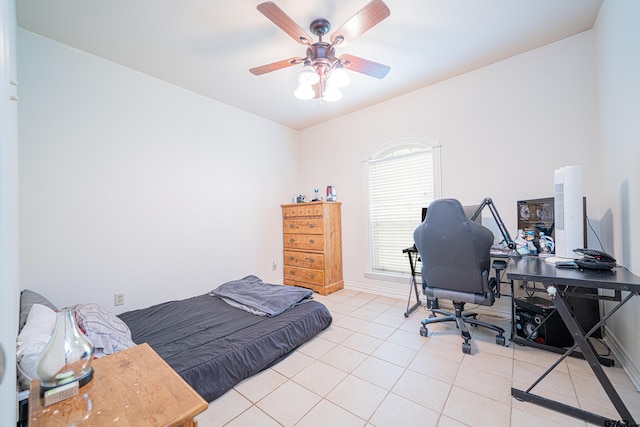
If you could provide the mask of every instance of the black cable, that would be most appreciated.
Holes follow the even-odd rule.
[[[597,239],[601,249],[604,252],[606,252],[600,239],[598,235],[595,230],[591,224],[590,219],[589,217],[585,215],[587,222],[588,225],[591,230]]]

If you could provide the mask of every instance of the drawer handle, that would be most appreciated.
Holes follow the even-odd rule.
[[[290,223],[289,227],[292,228],[294,228],[296,226],[292,223]]]
[[[309,228],[314,228],[314,224],[312,222],[310,225],[309,223]]]
[[[290,273],[291,275],[295,275],[295,271],[293,270],[291,270]]]
[[[289,259],[290,261],[294,261],[295,259],[295,257],[294,256],[290,256]]]
[[[308,276],[312,279],[315,277],[315,274],[312,273]]]
[[[310,239],[310,243],[313,244],[315,243],[315,240],[314,239]]]
[[[290,238],[290,243],[294,243],[295,241],[295,239],[294,238]]]
[[[314,263],[315,261],[315,259],[314,258],[310,258],[309,261],[310,263]]]

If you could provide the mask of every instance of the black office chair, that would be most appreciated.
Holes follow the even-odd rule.
[[[470,303],[488,306],[493,305],[498,286],[494,278],[489,278],[490,264],[490,249],[494,237],[490,230],[469,220],[466,216],[460,202],[454,199],[440,199],[432,202],[429,207],[424,222],[414,230],[414,241],[422,260],[422,276],[424,292],[430,300],[437,302],[431,306],[432,313],[429,318],[421,321],[420,335],[428,336],[427,324],[449,321],[456,321],[463,339],[462,348],[463,353],[470,354],[471,350],[470,340],[471,336],[465,324],[484,327],[497,331],[496,344],[505,346],[504,329],[478,320],[476,313],[463,312],[465,303]],[[452,300],[456,313],[441,310],[437,304],[438,298]]]

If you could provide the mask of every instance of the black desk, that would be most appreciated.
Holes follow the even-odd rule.
[[[507,268],[507,277],[511,280],[523,280],[542,283],[547,290],[553,286],[557,291],[557,295],[552,298],[555,307],[574,338],[576,344],[567,351],[525,391],[512,388],[511,393],[515,398],[537,404],[595,424],[604,425],[611,419],[533,394],[531,390],[541,381],[560,363],[578,347],[622,419],[633,425],[637,424],[601,367],[595,351],[588,338],[594,332],[624,304],[640,291],[640,277],[622,268],[616,268],[610,271],[603,271],[568,269],[561,269],[536,257],[523,257],[518,259],[511,259]],[[590,330],[585,332],[571,314],[566,302],[566,298],[574,288],[587,288],[615,291],[615,296],[601,298],[619,302]],[[622,291],[627,291],[630,293],[622,299]]]

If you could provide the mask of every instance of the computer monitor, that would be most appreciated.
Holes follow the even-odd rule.
[[[463,209],[467,218],[471,219],[474,214],[480,206],[481,205],[466,205],[468,206],[463,206]],[[479,214],[474,221],[476,223],[482,225],[482,216],[483,215]]]
[[[463,209],[467,218],[471,219],[471,218],[476,211],[479,207],[481,205],[469,205],[467,206],[463,206]],[[421,214],[421,221],[424,222],[427,212],[428,208],[423,206]],[[482,224],[482,217],[483,216],[479,215],[478,216],[474,221],[475,223]]]
[[[545,235],[555,238],[555,232],[554,228],[555,224],[554,199],[553,197],[524,200],[517,201],[517,228],[525,232],[534,231],[536,240],[539,238],[539,233],[543,231]]]

